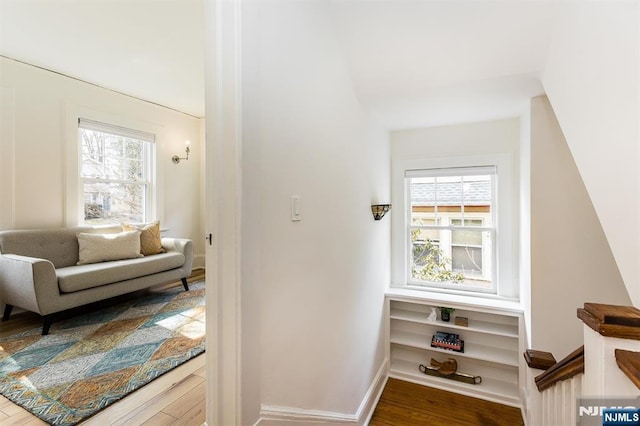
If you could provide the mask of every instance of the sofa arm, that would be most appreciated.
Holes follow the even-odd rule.
[[[162,245],[164,249],[168,252],[175,251],[182,253],[185,257],[185,262],[182,268],[185,270],[185,278],[189,276],[192,272],[193,260],[193,242],[189,239],[178,238],[162,237]]]
[[[56,309],[50,309],[51,303],[59,298],[59,290],[54,265],[50,261],[43,259],[11,254],[0,255],[0,299],[6,304],[20,307],[44,315],[52,313]]]

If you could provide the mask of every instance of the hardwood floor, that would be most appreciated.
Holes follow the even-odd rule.
[[[390,378],[387,383],[370,422],[371,426],[425,426],[461,426],[524,425],[519,409],[459,395]],[[124,425],[168,426],[172,425],[201,426],[205,420],[205,355],[202,354],[150,383],[127,397],[103,410],[80,425],[89,426]],[[19,425],[34,426],[47,424],[28,412],[0,395],[0,426]],[[41,326],[41,316],[27,312],[15,315],[10,321],[2,323],[0,338],[28,328]],[[190,282],[204,279],[204,271],[198,270],[189,278]],[[169,285],[182,285],[178,282]]]
[[[389,378],[370,422],[370,426],[386,426],[391,425],[414,426],[511,426],[524,425],[520,409],[419,385],[395,379]]]
[[[188,362],[178,367],[131,394],[122,400],[115,403],[80,424],[86,426],[125,425],[130,426],[142,425],[153,426],[201,426],[205,421],[205,354],[201,354]],[[0,426],[18,425],[33,426],[47,424],[27,411],[0,395]],[[10,321],[1,323],[0,337],[10,335],[24,329],[41,326],[42,320],[40,316],[27,312],[14,315]],[[204,270],[195,270],[188,280],[190,282],[204,280]],[[169,286],[182,286],[180,281],[159,288],[160,290]]]

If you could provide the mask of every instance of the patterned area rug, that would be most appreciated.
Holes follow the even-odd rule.
[[[142,296],[86,314],[53,323],[49,336],[41,336],[41,326],[0,340],[0,394],[52,425],[74,425],[204,351],[205,347],[205,305],[204,282],[190,284],[190,292],[185,292],[182,286]]]

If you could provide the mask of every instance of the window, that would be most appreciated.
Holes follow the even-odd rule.
[[[78,125],[80,149],[80,201],[84,207],[83,222],[89,224],[98,224],[128,222],[142,222],[150,220],[150,205],[153,197],[152,188],[152,163],[155,135],[149,133],[98,122],[81,118]]]
[[[496,166],[411,170],[405,172],[407,200],[408,267],[408,284],[422,286],[495,293],[495,226],[496,221],[495,196]]]

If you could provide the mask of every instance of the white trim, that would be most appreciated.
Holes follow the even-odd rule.
[[[388,379],[388,372],[390,363],[389,358],[385,358],[378,372],[364,398],[358,410],[358,415],[361,424],[368,425],[379,401]],[[364,423],[362,421],[364,415]]]
[[[477,166],[496,166],[497,183],[495,189],[498,222],[494,220],[496,248],[495,253],[497,270],[493,271],[495,277],[496,295],[467,291],[463,292],[480,297],[504,297],[510,299],[517,299],[519,294],[519,284],[517,280],[517,271],[518,257],[513,255],[517,239],[514,225],[513,208],[514,199],[512,194],[513,180],[512,160],[510,154],[477,155],[395,160],[392,165],[392,204],[403,210],[409,195],[405,179],[406,171],[451,168],[467,168]],[[391,287],[417,289],[409,284],[407,242],[408,236],[406,230],[409,213],[405,210],[404,214],[392,214],[392,248]],[[439,291],[434,287],[425,287],[427,291]],[[454,290],[442,289],[443,292],[458,293]]]
[[[346,414],[323,411],[315,410],[309,410],[289,407],[285,407],[266,405],[261,405],[261,418],[258,424],[264,421],[290,421],[315,423],[319,422],[328,423],[357,423],[357,416],[352,414]]]
[[[243,424],[241,390],[242,371],[241,358],[241,241],[242,183],[241,178],[242,144],[241,127],[242,123],[240,49],[241,0],[217,0],[205,2],[205,76],[206,134],[205,151],[206,159],[205,234],[213,234],[213,245],[205,245],[206,269],[212,273],[206,275],[207,339],[206,423],[212,426]]]
[[[83,206],[78,195],[81,193],[80,165],[79,122],[81,118],[103,123],[107,123],[117,127],[132,129],[138,129],[142,132],[155,135],[155,142],[152,146],[149,166],[152,168],[149,172],[151,179],[148,204],[149,211],[147,213],[149,220],[159,220],[164,223],[164,196],[162,191],[164,180],[163,168],[158,166],[157,158],[158,146],[166,140],[163,125],[136,119],[132,117],[125,117],[103,111],[99,111],[75,104],[67,103],[65,107],[63,122],[64,157],[63,164],[65,170],[64,199],[64,222],[67,227],[73,227],[79,224],[83,214]]]
[[[389,363],[387,358],[385,358],[372,381],[355,414],[349,414],[289,407],[275,406],[265,404],[261,405],[260,418],[256,425],[273,422],[289,422],[317,424],[318,422],[325,423],[352,424],[364,425],[368,424],[374,412],[388,378],[387,373]]]

